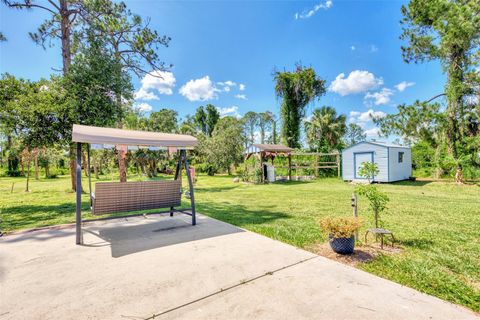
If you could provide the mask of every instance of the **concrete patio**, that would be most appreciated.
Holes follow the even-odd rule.
[[[197,226],[191,226],[189,218],[179,215],[173,218],[151,214],[148,218],[140,217],[88,223],[84,228],[85,246],[76,246],[73,227],[34,231],[0,238],[0,319],[230,319],[478,319],[477,315],[471,311],[364,272],[199,214]]]

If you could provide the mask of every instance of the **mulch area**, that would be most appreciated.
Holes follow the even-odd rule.
[[[353,254],[345,255],[338,254],[333,251],[330,246],[328,242],[324,243],[320,243],[312,246],[306,249],[316,254],[339,262],[348,265],[356,267],[358,264],[370,262],[380,255],[388,255],[401,253],[402,249],[398,246],[392,247],[388,245],[384,245],[383,249],[380,248],[380,244],[373,243],[375,244],[360,246],[356,246]]]

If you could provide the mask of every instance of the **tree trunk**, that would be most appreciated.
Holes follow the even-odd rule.
[[[88,177],[90,168],[89,168],[86,154],[83,151],[82,153],[82,157],[84,172],[85,176]]]
[[[39,172],[38,155],[38,151],[36,148],[34,151],[34,159],[35,175],[35,179],[38,180],[39,180]]]
[[[66,75],[69,69],[71,62],[71,53],[70,30],[70,24],[69,17],[70,15],[68,5],[68,0],[59,0],[60,7],[61,25],[61,36],[62,54],[63,70],[63,74]]]
[[[50,176],[49,169],[49,165],[48,160],[45,164],[45,178],[49,178]]]
[[[273,137],[272,135],[273,140],[273,144],[276,144],[277,138],[276,125],[276,121],[273,121],[272,124],[272,131]]]
[[[458,184],[463,184],[464,181],[463,176],[462,168],[461,166],[457,166],[455,176],[455,182]]]
[[[455,182],[459,184],[463,183],[462,165],[459,162],[459,143],[463,143],[463,129],[461,123],[463,116],[463,98],[464,94],[463,89],[464,76],[462,68],[464,56],[463,52],[454,50],[451,56],[449,69],[448,70],[448,79],[446,91],[448,100],[447,113],[447,137],[448,153],[455,161]]]
[[[93,165],[95,177],[98,181],[99,178],[98,161],[97,157],[94,152],[93,157]]]
[[[118,150],[118,162],[119,168],[120,182],[125,182],[127,181],[126,162],[126,152],[122,150]]]
[[[26,188],[25,192],[29,192],[29,186],[30,170],[30,159],[27,164],[27,168],[26,179],[27,177],[26,184]]]

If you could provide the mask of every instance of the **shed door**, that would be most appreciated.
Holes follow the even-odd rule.
[[[373,162],[373,152],[364,152],[360,153],[354,153],[354,174],[355,179],[365,179],[359,175],[359,170],[363,162]]]

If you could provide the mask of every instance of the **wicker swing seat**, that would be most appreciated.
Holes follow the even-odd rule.
[[[168,208],[180,206],[181,202],[181,180],[172,180],[170,181],[155,181],[127,182],[123,183],[119,182],[102,182],[96,183],[95,189],[95,193],[92,197],[93,206],[92,207],[92,214],[99,215],[118,212],[128,212],[152,209]]]

